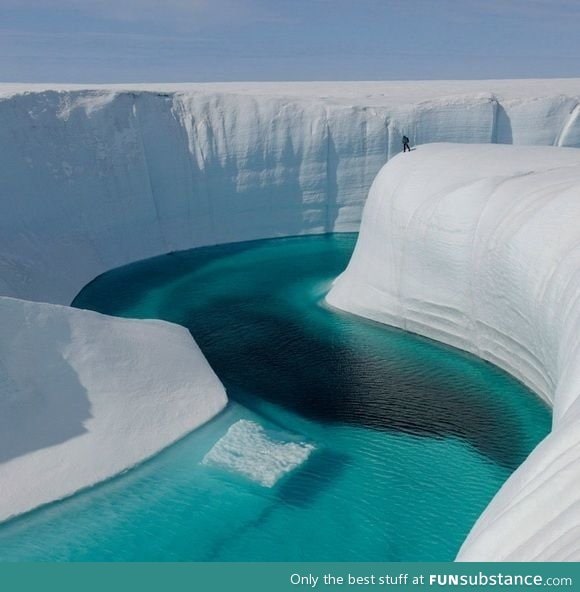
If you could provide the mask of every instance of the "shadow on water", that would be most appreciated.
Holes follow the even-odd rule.
[[[338,478],[344,473],[348,460],[347,455],[323,449],[312,453],[308,460],[285,476],[275,489],[276,499],[286,505],[302,508],[306,508],[312,505],[315,499],[327,490],[331,490]],[[250,521],[242,523],[225,538],[218,539],[205,556],[204,561],[213,561],[220,560],[224,551],[233,540],[243,540],[245,533],[265,528],[272,516],[280,507],[276,504],[270,504],[258,515]]]
[[[396,358],[392,359],[364,347],[351,347],[339,341],[320,338],[300,323],[266,310],[250,310],[240,305],[235,298],[221,298],[207,313],[206,319],[223,318],[219,329],[196,316],[182,320],[190,329],[212,366],[227,386],[235,387],[227,390],[235,400],[239,389],[318,422],[350,425],[435,438],[456,437],[465,440],[496,463],[513,470],[524,460],[529,450],[521,442],[518,425],[503,414],[501,408],[469,391],[469,386],[457,376],[440,373]],[[235,329],[231,314],[243,319],[244,330]],[[253,408],[252,398],[243,395],[239,402]]]
[[[352,425],[431,438],[461,438],[496,463],[513,471],[528,455],[531,444],[522,437],[519,419],[508,414],[501,396],[481,396],[492,387],[486,382],[496,369],[462,353],[394,329],[369,324],[348,315],[319,308],[314,301],[289,302],[291,292],[302,282],[335,277],[345,268],[354,244],[354,235],[333,235],[253,242],[199,249],[157,258],[109,272],[86,287],[73,304],[87,306],[103,312],[142,317],[151,315],[187,326],[234,400],[240,390],[253,394],[237,400],[255,410],[263,399],[320,423]],[[164,293],[148,311],[147,299],[153,290]]]
[[[296,506],[308,506],[324,491],[330,488],[334,483],[344,472],[349,460],[347,455],[323,449],[314,451],[308,460],[285,477],[277,489],[277,496],[284,503]]]

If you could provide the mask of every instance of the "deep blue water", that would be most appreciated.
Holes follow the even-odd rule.
[[[0,526],[0,560],[107,560],[144,561],[221,560],[397,561],[452,560],[473,523],[503,482],[550,429],[550,413],[546,406],[520,383],[491,365],[444,345],[326,308],[322,301],[332,279],[345,268],[355,243],[356,235],[330,235],[249,242],[180,252],[133,264],[104,274],[83,289],[73,305],[119,316],[166,319],[188,327],[227,389],[231,402],[219,417],[148,462],[108,482]],[[308,460],[267,489],[231,470],[201,465],[202,458],[237,420],[248,419],[278,433],[278,438],[308,442],[317,447]]]

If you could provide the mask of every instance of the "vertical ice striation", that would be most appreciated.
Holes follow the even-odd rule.
[[[454,142],[580,145],[577,106],[580,81],[370,83],[191,85],[43,89],[23,86],[0,86],[0,294],[68,304],[80,287],[103,271],[141,258],[202,245],[267,237],[359,229],[361,211],[372,180],[386,160],[400,151],[402,134],[410,136],[413,145],[442,141]]]
[[[370,190],[355,251],[346,271],[335,282],[327,298],[331,305],[378,321],[394,325],[450,344],[489,360],[522,380],[553,406],[553,431],[510,478],[480,518],[458,555],[461,560],[579,560],[580,440],[578,429],[580,422],[580,288],[580,150],[561,148],[434,144],[395,159],[381,170]]]

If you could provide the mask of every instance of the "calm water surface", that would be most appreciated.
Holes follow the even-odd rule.
[[[345,268],[355,243],[356,235],[330,235],[260,241],[206,248],[171,254],[116,269],[96,279],[79,294],[73,305],[119,316],[165,319],[188,327],[227,389],[231,402],[219,417],[143,465],[115,479],[0,526],[0,560],[147,561],[269,560],[354,561],[452,560],[474,521],[504,481],[551,428],[549,409],[519,383],[496,368],[473,357],[425,339],[324,308],[323,299],[333,278]],[[310,458],[268,489],[231,470],[201,465],[205,453],[240,419],[252,420],[284,440],[299,440],[316,446]]]

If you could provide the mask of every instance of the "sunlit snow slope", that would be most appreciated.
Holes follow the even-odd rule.
[[[338,279],[326,299],[336,307],[454,345],[495,363],[526,383],[553,406],[553,431],[507,482],[478,521],[458,556],[463,560],[580,560],[580,301],[580,149],[434,144],[396,158],[382,169],[370,190],[355,251],[346,271]]]
[[[166,322],[121,319],[61,306],[0,297],[0,520],[62,497],[114,475],[147,458],[210,419],[226,405],[225,391],[186,329]]]

